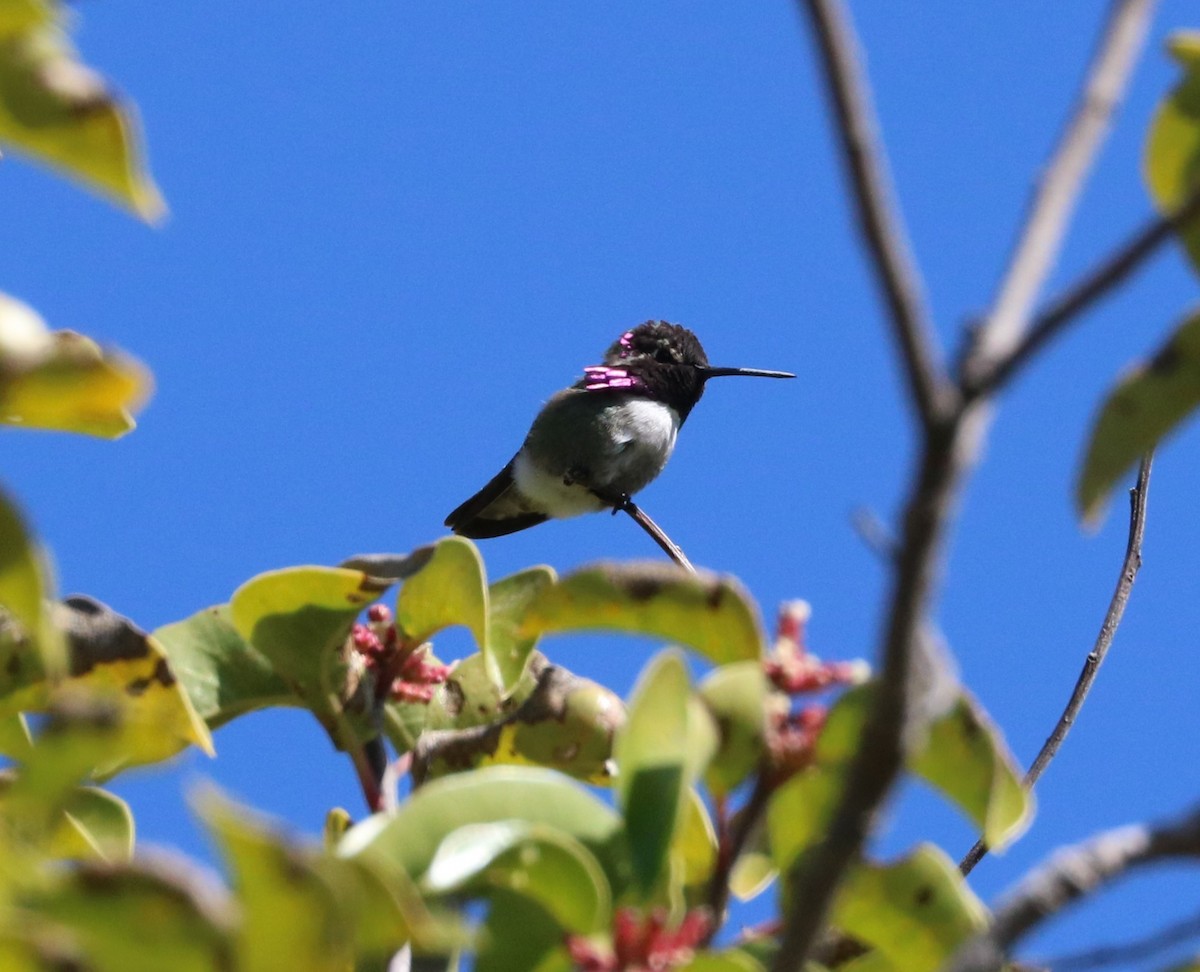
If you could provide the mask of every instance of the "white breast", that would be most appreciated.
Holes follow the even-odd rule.
[[[677,412],[668,406],[638,396],[614,397],[606,407],[572,417],[581,424],[555,424],[555,449],[546,448],[540,431],[553,424],[556,412],[548,408],[513,463],[513,478],[518,489],[530,507],[560,519],[605,509],[605,505],[591,490],[614,496],[639,492],[662,471],[674,448],[680,422]],[[581,401],[590,406],[593,402],[570,396],[561,400],[560,408],[577,408]],[[576,482],[571,470],[584,470],[587,478]],[[572,430],[563,442],[563,427]]]

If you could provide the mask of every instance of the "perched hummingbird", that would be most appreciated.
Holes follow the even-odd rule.
[[[605,509],[619,509],[661,472],[673,451],[678,430],[702,395],[708,378],[737,375],[792,379],[792,373],[711,366],[698,339],[689,329],[662,321],[648,321],[623,334],[605,353],[603,364],[587,367],[581,380],[554,395],[536,416],[524,443],[512,460],[481,490],[449,514],[444,524],[456,533],[471,538],[487,538],[516,532],[554,518],[564,518]]]

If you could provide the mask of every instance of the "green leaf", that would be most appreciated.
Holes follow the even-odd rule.
[[[563,933],[557,922],[538,904],[524,896],[498,891],[493,895],[491,908],[483,928],[481,945],[473,964],[474,972],[572,972],[575,968],[563,944]]]
[[[760,818],[759,824],[752,829],[730,875],[730,892],[741,901],[749,901],[761,894],[774,880],[778,873],[771,852],[768,840],[768,831],[766,823]]]
[[[545,675],[539,680],[537,689],[505,724],[498,750],[508,753],[512,760],[556,769],[578,779],[598,785],[611,784],[611,766],[616,735],[625,722],[625,710],[621,698],[604,686],[556,667],[554,680]]]
[[[96,972],[207,972],[233,966],[228,903],[197,873],[181,867],[177,860],[146,859],[131,864],[84,864],[76,870],[63,873],[51,890],[25,894],[18,904],[59,941],[73,941],[85,959],[83,966]]]
[[[702,897],[717,863],[718,844],[714,828],[703,800],[693,787],[687,791],[680,823],[676,830],[670,849],[672,883],[684,891],[685,900],[671,903],[688,907],[703,903]]]
[[[266,658],[239,635],[231,620],[229,605],[219,605],[201,611],[184,620],[163,626],[153,632],[153,637],[161,644],[169,659],[172,669],[200,717],[214,730],[237,716],[266,707],[299,705],[301,700],[272,668]]]
[[[532,825],[518,819],[485,824],[468,825],[448,835],[440,844],[422,882],[426,891],[443,895],[461,892],[487,894],[499,887],[538,902],[566,933],[588,934],[608,928],[611,920],[611,895],[605,875],[593,856],[575,839],[547,825]]]
[[[358,954],[383,958],[393,953],[409,940],[413,923],[409,917],[424,912],[415,893],[386,887],[364,862],[337,859],[289,839],[244,809],[211,792],[198,801],[202,816],[218,838],[233,872],[243,919],[238,938],[239,966],[245,972],[271,972],[282,968],[294,972],[345,972]]]
[[[96,856],[105,861],[125,862],[133,858],[135,827],[133,815],[127,803],[116,795],[97,787],[79,787],[68,799],[64,810],[69,828],[61,832],[77,835],[80,841],[77,845],[71,839],[65,844],[56,844],[50,852],[56,856],[71,857]]]
[[[1032,797],[1023,790],[1019,771],[998,730],[966,690],[958,688],[949,709],[932,721],[923,743],[908,754],[907,770],[924,779],[962,809],[998,847],[1013,839],[1027,823],[1032,811]],[[784,783],[772,797],[768,810],[769,840],[774,860],[780,871],[786,872],[797,856],[823,835],[841,794],[848,766],[856,751],[869,710],[873,684],[867,683],[845,692],[833,706],[819,738],[813,764]]]
[[[135,109],[118,98],[100,76],[80,62],[66,35],[53,23],[32,23],[19,32],[9,32],[0,41],[0,141],[53,167],[92,190],[129,209],[146,221],[156,221],[166,213],[163,201],[147,171],[140,142],[140,134]]]
[[[325,727],[338,746],[345,748],[377,734],[371,719],[372,699],[363,698],[362,683],[356,680],[345,641],[360,611],[384,592],[392,582],[356,570],[308,566],[271,571],[256,576],[235,591],[230,602],[230,615],[236,632],[265,656],[274,670],[304,702]],[[345,739],[346,732],[353,732],[356,738]]]
[[[80,433],[106,438],[117,438],[137,426],[132,415],[149,396],[153,385],[149,374],[139,362],[121,352],[103,349],[89,338],[71,331],[50,332],[39,315],[23,303],[0,293],[0,424]]]
[[[1005,746],[999,730],[969,693],[963,690],[952,710],[932,722],[925,745],[909,758],[909,769],[932,785],[959,806],[979,827],[989,847],[997,849],[1019,836],[1033,815],[1033,796],[1023,785],[1021,772]]]
[[[424,875],[441,840],[462,826],[514,819],[522,820],[531,825],[544,824],[570,835],[597,858],[615,894],[623,889],[629,877],[626,839],[619,814],[578,785],[555,772],[531,767],[493,766],[439,779],[421,786],[394,814],[372,816],[351,829],[340,844],[339,853],[352,858],[363,854],[392,864],[418,879]]]
[[[521,625],[530,606],[543,590],[553,585],[557,578],[552,568],[545,566],[535,566],[502,579],[491,585],[488,591],[489,614],[488,631],[490,654],[499,673],[502,689],[507,693],[517,685],[535,648],[538,639],[536,634],[521,634]]]
[[[48,675],[61,672],[65,664],[64,648],[60,637],[51,622],[44,600],[51,595],[53,581],[43,555],[33,540],[14,504],[0,491],[0,674],[0,697],[40,681]]]
[[[396,610],[396,622],[407,638],[415,642],[423,642],[439,631],[454,625],[463,625],[469,629],[485,658],[489,656],[487,627],[488,597],[483,564],[476,547],[470,541],[460,537],[447,537],[434,544],[432,555],[419,570],[406,579],[399,592]],[[494,661],[488,660],[489,674],[500,684],[499,670]]]
[[[0,756],[6,757],[13,760],[21,760],[26,758],[31,750],[32,743],[27,721],[20,712],[0,715]]]
[[[1091,521],[1098,519],[1108,498],[1120,477],[1195,410],[1200,401],[1200,312],[1193,312],[1149,361],[1133,368],[1124,375],[1109,394],[1093,427],[1076,488],[1077,505],[1084,518]]]
[[[576,571],[554,585],[545,588],[529,608],[523,630],[529,634],[583,630],[610,630],[653,636],[689,647],[717,665],[762,657],[763,639],[757,611],[748,595],[734,579],[706,573],[691,576],[665,564],[645,563],[641,564],[601,564]]]
[[[718,749],[706,773],[705,782],[714,795],[725,795],[737,788],[758,768],[764,756],[768,686],[760,660],[729,664],[714,670],[699,685],[698,694],[716,722],[719,739]]]
[[[1200,183],[1200,53],[1200,32],[1176,33],[1169,45],[1172,53],[1185,71],[1184,78],[1161,104],[1151,126],[1145,153],[1144,168],[1146,181],[1151,194],[1160,211],[1168,213],[1177,209]],[[1200,226],[1193,220],[1181,233],[1181,239],[1195,266],[1200,270]]]
[[[615,741],[614,753],[617,764],[617,799],[623,811],[630,843],[634,876],[643,893],[649,893],[659,881],[682,813],[689,782],[686,769],[689,756],[688,735],[690,688],[686,666],[680,653],[668,649],[654,658],[643,672],[629,702],[627,722]]]
[[[832,915],[832,924],[857,939],[873,946],[896,968],[909,972],[936,972],[964,941],[983,929],[987,924],[986,910],[969,889],[952,861],[940,849],[924,844],[900,860],[887,865],[862,864],[851,870],[838,893]]]

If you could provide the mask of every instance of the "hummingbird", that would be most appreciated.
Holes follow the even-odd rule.
[[[633,495],[654,480],[664,468],[674,448],[678,431],[701,397],[709,378],[728,376],[795,378],[787,372],[710,366],[702,344],[691,330],[665,321],[647,321],[624,333],[604,354],[603,363],[584,368],[584,376],[572,386],[553,395],[537,415],[519,451],[506,466],[479,491],[450,513],[444,524],[456,533],[474,540],[505,535],[535,526],[550,519],[625,508]]]

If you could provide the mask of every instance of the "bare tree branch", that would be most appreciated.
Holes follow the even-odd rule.
[[[1200,913],[1167,926],[1139,939],[1115,945],[1104,946],[1050,959],[1044,964],[1056,972],[1078,972],[1115,965],[1128,967],[1134,963],[1144,961],[1158,953],[1200,936]]]
[[[1054,266],[1077,201],[1093,161],[1106,134],[1141,49],[1157,0],[1115,0],[1092,62],[1080,98],[1032,200],[1032,204],[992,310],[964,364],[964,383],[973,386],[1018,345],[1045,281]]]
[[[1152,220],[1129,240],[1067,289],[1064,294],[1037,315],[1028,331],[1008,356],[1002,359],[986,374],[979,379],[978,385],[964,387],[964,395],[968,398],[990,394],[1006,384],[1052,340],[1078,319],[1096,302],[1106,296],[1124,281],[1182,229],[1192,224],[1200,215],[1200,185],[1173,213]]]
[[[1200,807],[1180,821],[1156,826],[1136,825],[1105,832],[1079,845],[1058,852],[1045,864],[1030,874],[996,910],[989,929],[962,947],[949,967],[949,972],[989,972],[1000,969],[1015,944],[1044,920],[1055,915],[1077,900],[1096,892],[1134,868],[1166,859],[1182,857],[1200,858]]]
[[[1088,655],[1064,711],[1025,777],[1024,785],[1031,790],[1055,756],[1076,720],[1112,643],[1123,616],[1135,580],[1142,563],[1142,550],[1150,475],[1153,455],[1149,454],[1142,459],[1136,486],[1130,490],[1130,523],[1126,549],[1117,583],[1096,641]],[[966,876],[989,850],[986,843],[980,839],[971,849],[960,864],[961,873]]]
[[[914,265],[899,215],[891,197],[883,151],[877,140],[877,128],[869,86],[862,68],[855,34],[840,0],[805,0],[800,6],[810,15],[825,74],[825,84],[837,122],[837,132],[852,187],[858,221],[872,258],[871,263],[887,303],[893,332],[899,346],[910,393],[922,421],[927,425],[941,417],[952,391],[937,349],[918,271]]]
[[[824,924],[838,882],[861,852],[876,813],[902,770],[905,749],[923,729],[923,671],[934,663],[924,656],[924,633],[940,567],[944,536],[953,518],[960,485],[981,450],[991,416],[986,396],[964,403],[954,396],[948,408],[924,381],[913,380],[914,388],[924,388],[922,452],[908,492],[884,630],[878,687],[838,805],[824,838],[804,855],[788,878],[791,901],[772,972],[799,972]],[[1070,123],[1039,192],[996,305],[963,366],[965,375],[986,374],[983,363],[998,360],[1011,351],[1026,328],[1028,314],[1052,265],[1091,159],[1098,147],[1154,7],[1154,0],[1117,0],[1084,83],[1081,106]],[[838,0],[805,0],[825,58],[829,84],[838,105],[843,142],[852,161],[862,145],[853,133],[867,129],[861,115],[863,103],[846,98],[847,79],[860,77]],[[898,324],[902,345],[920,333]],[[906,349],[906,367],[914,362]]]

